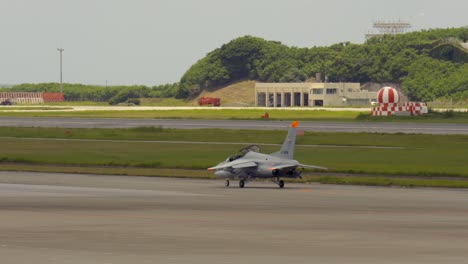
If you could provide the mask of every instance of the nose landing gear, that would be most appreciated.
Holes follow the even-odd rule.
[[[279,178],[273,180],[274,183],[278,184],[279,188],[284,188],[285,183],[284,181],[279,179]],[[239,188],[244,188],[245,186],[246,180],[241,180],[243,179],[239,180]],[[225,187],[229,187],[230,186],[230,182],[227,178],[225,181]]]
[[[240,179],[239,182],[239,188],[244,188],[245,186],[246,180],[242,179]],[[231,180],[227,179],[225,181],[225,187],[229,187],[230,185],[230,181]]]

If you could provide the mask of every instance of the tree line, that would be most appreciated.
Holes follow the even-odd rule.
[[[218,86],[244,79],[258,80],[264,82],[303,82],[314,77],[316,73],[322,73],[331,82],[352,82],[401,83],[404,90],[411,100],[431,101],[441,97],[449,97],[459,99],[468,99],[468,52],[459,44],[468,40],[468,27],[460,28],[426,30],[393,36],[390,35],[368,39],[364,44],[340,43],[325,47],[300,48],[287,46],[275,41],[268,41],[258,37],[246,36],[235,39],[208,54],[192,66],[181,78],[177,97],[182,98],[196,96],[201,90]]]
[[[136,98],[164,98],[175,97],[179,88],[179,83],[168,84],[153,86],[136,85],[130,86],[111,86],[107,87],[103,86],[93,85],[74,84],[64,83],[63,88],[64,96],[66,101],[89,101],[108,102],[113,105],[118,103],[125,102],[129,99]],[[60,92],[60,83],[39,83],[37,84],[24,84],[16,85],[10,88],[6,88],[0,89],[0,92]]]

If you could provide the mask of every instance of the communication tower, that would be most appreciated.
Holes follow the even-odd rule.
[[[411,28],[411,24],[407,22],[401,21],[393,22],[377,21],[373,23],[373,30],[372,30],[367,34],[366,35],[366,39],[372,38],[375,37],[380,37],[386,35],[395,35],[404,33],[409,29]]]

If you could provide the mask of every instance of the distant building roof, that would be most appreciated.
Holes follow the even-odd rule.
[[[461,45],[463,48],[468,50],[468,42],[463,42],[465,43],[461,43]]]

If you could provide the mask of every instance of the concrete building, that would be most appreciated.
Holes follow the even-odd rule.
[[[361,106],[370,106],[372,102],[377,102],[377,91],[362,90],[360,83],[311,83],[256,83],[255,88],[255,106],[280,107],[300,106],[304,107],[309,106],[352,106],[356,105]]]

